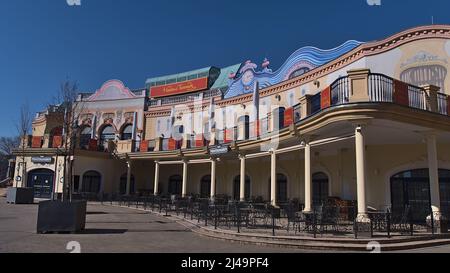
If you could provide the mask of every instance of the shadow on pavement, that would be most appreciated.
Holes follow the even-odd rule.
[[[129,230],[125,229],[85,229],[85,230],[76,234],[85,235],[99,235],[116,234],[123,234],[127,232]]]

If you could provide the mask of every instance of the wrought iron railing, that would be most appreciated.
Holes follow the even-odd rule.
[[[331,103],[332,105],[336,105],[345,104],[349,102],[349,81],[348,77],[341,77],[331,84]]]
[[[427,107],[425,92],[422,88],[411,85],[408,85],[408,89],[409,105],[410,107],[419,109],[424,110],[430,110]]]
[[[381,74],[370,74],[368,81],[368,89],[370,100],[373,102],[393,102],[394,84],[394,80],[391,78]]]
[[[443,115],[448,115],[448,97],[447,95],[442,93],[438,93],[438,98],[437,96],[438,102],[438,112]]]

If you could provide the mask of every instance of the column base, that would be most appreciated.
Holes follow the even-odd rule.
[[[370,226],[371,220],[368,215],[369,214],[363,213],[359,213],[356,218],[356,222],[359,224],[369,224]]]
[[[432,218],[430,214],[426,219],[427,226],[429,231],[431,232],[431,230],[434,226],[434,232],[440,234],[441,234],[449,233],[448,226],[448,219],[440,212],[433,212],[433,221],[432,223]]]
[[[357,237],[360,238],[370,238],[372,237],[371,230],[371,221],[369,217],[366,213],[359,213],[356,218],[355,221],[354,231]]]

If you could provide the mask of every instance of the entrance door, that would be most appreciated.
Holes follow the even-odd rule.
[[[209,198],[211,193],[211,176],[209,175],[205,176],[201,179],[200,191],[200,194],[201,198]]]
[[[406,206],[410,206],[411,217],[414,222],[421,223],[425,221],[427,217],[431,212],[431,207],[430,186],[428,173],[428,169],[420,169],[418,170],[412,170],[403,172],[393,176],[391,179],[391,194],[392,212],[395,214],[401,214]]]
[[[173,177],[172,175],[169,179],[168,191],[169,195],[176,195],[181,196],[182,194],[182,177],[178,175],[174,175]]]
[[[34,197],[37,198],[51,198],[52,192],[53,192],[53,188],[54,172],[50,170],[44,169],[40,169],[29,172],[27,184],[27,186],[34,189]]]

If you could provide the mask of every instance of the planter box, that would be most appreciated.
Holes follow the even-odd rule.
[[[63,232],[67,232],[74,233],[79,232],[85,229],[87,201],[74,201],[70,202],[54,201],[45,201],[39,203],[37,227],[37,233],[47,233],[52,232],[56,233]]]
[[[9,188],[7,191],[7,203],[14,204],[33,204],[34,202],[34,192],[33,188]]]

